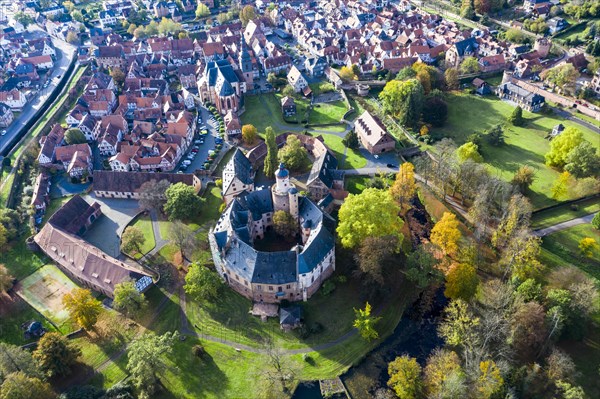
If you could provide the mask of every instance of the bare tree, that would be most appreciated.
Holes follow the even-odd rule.
[[[140,188],[140,197],[139,204],[142,209],[149,210],[157,210],[161,212],[166,201],[165,192],[170,185],[170,183],[166,180],[162,180],[158,181],[154,180],[150,180],[142,185]]]
[[[194,249],[196,245],[195,237],[193,231],[189,227],[179,220],[176,220],[171,223],[170,230],[170,239],[171,243],[177,247],[180,252],[183,259],[187,259],[187,255],[189,255]]]

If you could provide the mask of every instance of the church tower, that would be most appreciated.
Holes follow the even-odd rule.
[[[239,63],[239,67],[242,74],[246,83],[247,90],[253,90],[253,82],[254,76],[252,63],[252,59],[247,49],[246,43],[243,35],[242,35],[240,44]]]

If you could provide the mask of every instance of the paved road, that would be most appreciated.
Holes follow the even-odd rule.
[[[18,118],[7,128],[7,135],[0,137],[0,153],[4,153],[8,151],[9,145],[15,137],[22,137],[26,132],[23,128],[48,99],[51,93],[59,86],[58,90],[63,86],[68,83],[69,77],[66,72],[71,61],[75,53],[75,47],[63,41],[53,38],[51,39],[56,49],[57,55],[54,68],[47,77],[51,82],[47,89],[42,89],[27,102]],[[30,27],[31,32],[29,32],[29,36],[40,36],[39,28]],[[62,78],[57,79],[58,75]]]
[[[595,214],[596,213],[591,213],[591,214],[581,217],[573,219],[560,223],[554,225],[546,228],[534,231],[534,234],[539,237],[543,237],[556,232],[572,227],[582,224],[589,223],[591,222]]]

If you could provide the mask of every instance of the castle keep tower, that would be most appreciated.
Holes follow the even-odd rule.
[[[290,183],[289,176],[289,172],[283,163],[281,163],[275,175],[276,179],[276,183],[272,187],[272,195],[274,211],[282,210],[288,212],[297,220],[299,215],[298,190]]]

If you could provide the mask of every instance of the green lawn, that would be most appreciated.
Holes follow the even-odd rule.
[[[31,341],[25,339],[21,325],[26,322],[33,321],[37,321],[41,322],[47,331],[57,331],[43,316],[26,302],[18,296],[14,295],[9,298],[3,298],[0,307],[0,341],[16,345],[22,345]]]
[[[600,202],[597,197],[576,203],[576,208],[573,208],[573,205],[565,205],[555,208],[538,212],[532,215],[532,220],[531,227],[534,229],[541,229],[566,221],[587,215],[591,213],[600,211]]]
[[[582,224],[549,235],[543,238],[542,245],[543,250],[541,255],[542,261],[546,265],[555,267],[568,265],[577,267],[585,271],[595,278],[600,281],[600,251],[595,252],[593,258],[582,257],[578,248],[579,241],[585,237],[595,238],[596,242],[600,244],[600,232],[592,227],[591,224]]]
[[[586,140],[598,145],[598,135],[590,130],[575,123],[553,115],[532,114],[528,112],[524,112],[526,123],[524,127],[505,126],[506,145],[498,147],[492,147],[485,140],[480,151],[492,174],[500,176],[509,181],[520,166],[527,164],[536,170],[536,178],[528,194],[535,209],[555,204],[555,200],[551,198],[551,188],[559,173],[545,165],[544,155],[550,148],[549,141],[544,138],[556,124],[561,123],[567,127],[575,127],[582,132]],[[464,144],[471,133],[483,131],[497,124],[505,123],[506,119],[514,109],[512,105],[495,97],[482,97],[464,94],[454,94],[449,96],[448,101],[449,109],[448,120],[445,126],[441,128],[432,129],[432,134],[451,138],[459,145]],[[576,198],[578,190],[574,187],[570,187],[569,194],[571,198]]]
[[[367,183],[372,179],[367,176],[346,176],[345,179],[345,188],[349,193],[354,194],[359,194],[367,187]]]
[[[0,264],[4,264],[10,272],[12,276],[18,279],[22,279],[40,268],[45,262],[45,255],[40,252],[33,252],[26,247],[25,239],[30,235],[26,232],[15,241],[8,244],[0,253]]]
[[[243,124],[251,124],[255,126],[262,137],[267,126],[271,126],[277,135],[286,132],[285,126],[290,126],[291,129],[296,129],[302,128],[303,124],[293,123],[287,123],[284,119],[281,110],[280,101],[282,97],[280,93],[271,93],[245,97],[245,111],[241,116],[241,120]],[[300,121],[304,120],[309,101],[304,98],[296,98],[297,111],[296,116],[289,119],[295,121]],[[280,127],[275,124],[284,126]],[[263,100],[266,105],[263,104]]]
[[[152,222],[149,215],[141,215],[136,217],[131,226],[139,228],[142,232],[144,236],[145,241],[141,248],[141,252],[136,252],[130,255],[136,259],[140,259],[144,255],[151,251],[155,246],[156,244],[154,236],[154,232]]]
[[[42,222],[42,224],[45,224],[50,217],[60,208],[73,197],[71,196],[64,196],[66,197],[55,198],[51,199],[46,209]]]
[[[324,142],[327,147],[333,152],[338,162],[338,169],[358,169],[366,166],[367,162],[358,150],[351,149],[347,149],[345,161],[344,156],[345,147],[342,141],[342,138],[338,136],[329,134],[323,134]]]
[[[345,103],[342,101],[334,101],[336,102],[314,104],[309,117],[309,123],[315,125],[313,124],[318,124],[339,123],[344,115],[348,110]]]

